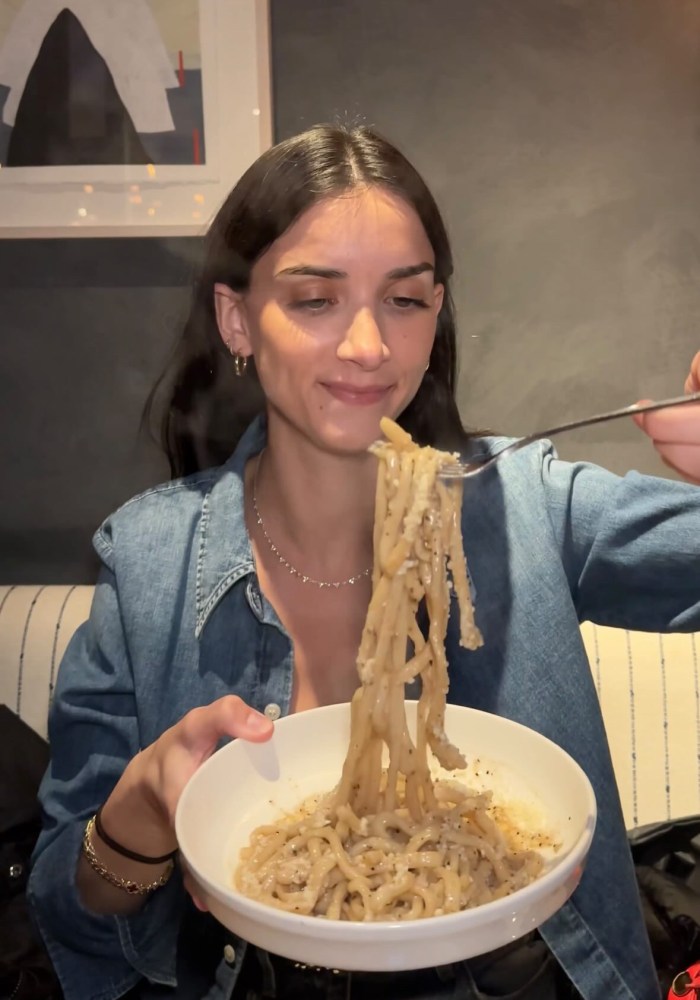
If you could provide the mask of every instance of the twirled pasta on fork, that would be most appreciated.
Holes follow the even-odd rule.
[[[338,787],[321,800],[301,805],[298,814],[254,831],[235,874],[237,888],[248,896],[291,912],[348,920],[401,920],[455,912],[508,894],[532,881],[542,869],[543,859],[536,851],[518,849],[490,815],[490,794],[473,792],[454,781],[432,779],[430,753],[447,772],[462,769],[467,763],[444,731],[448,675],[445,642],[452,589],[459,601],[461,645],[474,650],[483,643],[474,616],[461,531],[462,482],[442,482],[440,469],[455,462],[455,455],[416,444],[397,424],[385,418],[380,426],[387,439],[371,447],[379,461],[375,509],[373,587],[357,660],[360,684],[352,700],[350,744]],[[415,740],[410,735],[406,716],[405,685],[418,678],[421,682]],[[429,623],[425,637],[416,616],[424,600]]]

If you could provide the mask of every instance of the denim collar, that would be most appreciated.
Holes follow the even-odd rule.
[[[213,609],[228,590],[241,578],[255,572],[253,553],[245,521],[244,486],[245,463],[264,448],[267,436],[265,418],[259,415],[245,431],[230,459],[214,472],[210,487],[202,498],[200,536],[196,576],[196,616],[195,635],[199,637]]]

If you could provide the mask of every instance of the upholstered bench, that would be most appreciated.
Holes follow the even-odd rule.
[[[665,819],[671,819],[700,812],[700,633],[668,636],[651,633],[632,632],[584,624],[582,632],[603,712],[626,820],[629,828]],[[60,659],[74,630],[88,617],[93,588],[89,586],[48,586],[0,586],[0,701],[19,714],[38,734],[46,735],[48,709]]]

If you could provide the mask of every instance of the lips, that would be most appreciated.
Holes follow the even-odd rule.
[[[367,386],[355,385],[351,383],[322,383],[323,387],[336,399],[350,405],[366,406],[375,404],[385,399],[393,387],[389,385]]]

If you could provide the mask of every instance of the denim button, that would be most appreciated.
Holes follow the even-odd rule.
[[[226,944],[223,951],[224,961],[229,965],[234,965],[236,958],[236,952],[234,947],[230,944]]]
[[[281,714],[281,709],[279,705],[275,703],[270,703],[265,707],[264,712],[265,716],[272,721],[276,721],[280,718]]]
[[[261,596],[258,588],[256,584],[252,579],[247,583],[246,594],[249,605],[258,619],[262,621],[263,615],[263,610]]]

